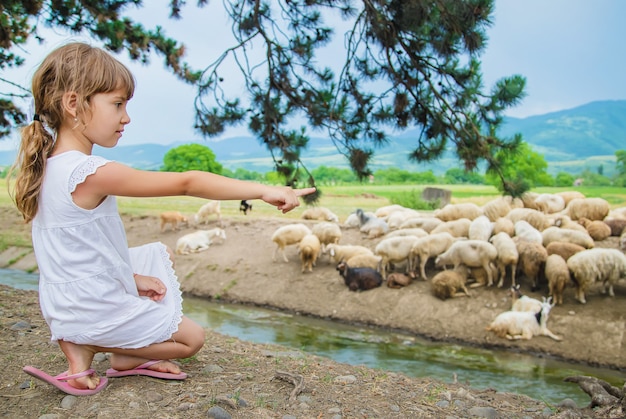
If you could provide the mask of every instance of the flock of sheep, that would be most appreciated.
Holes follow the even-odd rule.
[[[596,284],[614,297],[613,286],[626,275],[626,206],[611,210],[608,202],[600,198],[588,198],[575,190],[554,194],[525,194],[522,200],[501,196],[481,206],[471,203],[451,204],[427,214],[397,205],[382,206],[373,212],[357,210],[342,223],[330,209],[323,207],[309,207],[302,212],[302,219],[318,221],[310,227],[302,222],[289,223],[275,230],[271,237],[274,244],[273,261],[280,254],[284,262],[289,262],[284,250],[293,244],[297,247],[302,273],[311,272],[319,258],[326,254],[351,291],[365,291],[385,284],[394,288],[408,286],[415,278],[430,281],[432,293],[440,299],[469,295],[467,287],[493,286],[501,287],[510,282],[514,302],[533,300],[529,305],[512,304],[512,309],[498,316],[488,328],[497,335],[511,339],[528,339],[534,335],[544,335],[560,340],[548,330],[546,324],[550,309],[556,304],[562,304],[564,290],[570,282],[575,288],[575,298],[584,305],[588,289]],[[205,250],[216,237],[226,238],[224,230],[218,228],[210,230],[200,230],[179,238],[175,251],[180,254]],[[541,280],[547,282],[549,298],[539,301],[520,294],[518,280],[524,276],[536,291]],[[363,236],[377,241],[373,249],[360,243],[340,244],[343,229],[358,228]],[[206,221],[209,216],[215,214],[222,225],[218,201],[208,201],[195,216],[196,225]],[[179,213],[168,212],[161,219],[161,230],[170,222],[174,228],[189,221]],[[610,236],[619,236],[619,248],[596,246]],[[435,275],[428,279],[426,268],[429,263]]]

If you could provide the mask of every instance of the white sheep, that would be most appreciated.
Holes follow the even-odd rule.
[[[276,229],[274,233],[272,234],[271,239],[277,246],[273,253],[272,260],[276,262],[276,255],[279,250],[281,250],[284,261],[289,262],[284,250],[286,246],[297,244],[302,240],[302,238],[308,234],[313,234],[309,227],[301,223],[295,223],[282,226]]]
[[[542,303],[541,311],[537,313],[517,311],[507,311],[499,314],[489,326],[485,330],[494,332],[499,337],[511,340],[524,339],[528,340],[535,336],[547,336],[557,341],[561,341],[562,338],[552,333],[547,327],[547,323],[550,312],[553,306],[549,300]]]
[[[167,211],[160,214],[160,231],[163,232],[167,224],[171,224],[173,230],[177,232],[179,225],[183,225],[188,226],[188,218],[178,211]]]
[[[312,272],[314,266],[320,254],[321,250],[321,244],[319,238],[314,234],[306,234],[300,241],[297,245],[301,261],[301,272],[304,273],[308,270],[308,272]]]
[[[389,227],[386,222],[386,221],[380,218],[368,216],[367,214],[360,209],[356,209],[356,213],[359,218],[360,222],[360,232],[366,234],[368,238],[374,238],[382,236],[388,233]]]
[[[512,303],[511,307],[511,311],[524,311],[528,312],[537,313],[541,311],[542,307],[542,302],[534,298],[522,294],[520,290],[520,285],[519,284],[512,286],[509,290],[511,297]]]
[[[585,232],[587,232],[586,228],[583,225],[576,221],[572,220],[569,216],[561,214],[555,214],[555,216],[553,219],[553,225],[560,228],[575,230]]]
[[[382,258],[380,265],[380,272],[383,277],[385,277],[388,266],[392,263],[401,263],[407,261],[408,265],[406,270],[408,273],[411,269],[409,258],[410,252],[413,245],[419,238],[414,236],[400,236],[383,239],[375,247],[374,253]]]
[[[556,241],[574,243],[589,249],[595,247],[594,241],[587,231],[582,232],[577,230],[565,229],[557,227],[549,227],[542,232],[542,242],[544,246],[548,246],[552,242]]]
[[[609,211],[609,214],[604,218],[622,219],[626,219],[626,205],[625,207],[621,207],[615,208]]]
[[[499,277],[498,287],[502,287],[505,279],[507,267],[510,267],[512,284],[514,287],[517,266],[519,258],[519,254],[515,243],[511,237],[505,233],[501,232],[494,236],[489,240],[495,247],[497,251],[496,266],[498,267]]]
[[[388,215],[386,219],[387,224],[391,230],[395,230],[399,228],[402,224],[404,222],[413,218],[419,218],[420,214],[416,210],[410,209],[401,210],[395,211]]]
[[[559,195],[555,194],[544,193],[538,195],[535,199],[535,204],[539,207],[542,212],[549,214],[556,213],[564,210],[565,206],[565,201],[563,197]]]
[[[471,220],[467,218],[461,218],[456,220],[444,222],[433,229],[429,234],[435,234],[443,232],[447,232],[456,237],[468,237],[469,233],[469,228],[471,224]]]
[[[457,240],[447,250],[436,258],[435,265],[438,267],[453,265],[455,271],[462,264],[468,267],[481,267],[488,273],[488,284],[490,287],[493,283],[493,276],[489,265],[493,264],[497,256],[497,250],[491,243],[477,240]]]
[[[374,211],[375,216],[379,218],[386,218],[392,213],[395,211],[401,211],[407,209],[407,208],[401,205],[395,204],[391,204],[393,205],[384,206],[379,208]]]
[[[592,249],[587,249],[572,256],[567,260],[567,265],[570,271],[571,277],[576,284],[577,289],[576,293],[576,297],[579,302],[584,304],[586,303],[585,294],[589,287],[596,282],[603,284],[602,294],[608,289],[609,296],[614,297],[613,285],[621,278],[626,277],[626,256],[620,250],[611,248],[596,248]]]
[[[509,218],[514,224],[521,220],[525,221],[532,225],[536,230],[542,231],[553,224],[552,220],[544,213],[534,209],[528,208],[513,208],[506,216],[506,218]]]
[[[488,241],[492,235],[493,229],[493,224],[487,216],[482,215],[472,220],[468,230],[468,236],[470,240],[479,240]]]
[[[459,203],[457,204],[446,204],[442,209],[435,210],[434,215],[435,217],[440,219],[445,222],[450,221],[457,220],[462,218],[466,218],[472,220],[483,214],[482,210],[477,204],[473,203]]]
[[[513,222],[509,219],[505,217],[499,217],[493,224],[493,229],[492,234],[496,234],[501,232],[505,232],[507,234],[512,237],[515,235],[515,226]]]
[[[365,253],[359,253],[347,259],[346,262],[349,266],[357,268],[358,267],[365,267],[374,269],[378,271],[380,267],[381,257],[377,255]]]
[[[360,227],[360,220],[357,214],[355,213],[350,213],[344,222],[343,227],[348,228],[356,228]],[[373,212],[372,214],[371,212],[371,216],[374,216]]]
[[[410,218],[405,221],[400,225],[399,229],[418,228],[422,229],[428,233],[431,233],[434,228],[443,223],[440,219],[433,217],[427,216],[429,217],[422,217]]]
[[[216,215],[219,223],[221,226],[221,208],[220,201],[209,201],[200,207],[200,208],[194,216],[195,223],[196,225],[203,224],[208,224],[210,215]]]
[[[626,252],[626,228],[625,228],[620,237],[619,241],[619,245],[620,249],[624,252]]]
[[[195,253],[207,250],[215,238],[226,240],[226,234],[224,230],[220,228],[216,228],[208,230],[198,230],[180,237],[177,241],[175,250],[177,254],[186,255],[191,253]]]
[[[482,211],[485,216],[489,218],[490,221],[494,222],[500,218],[505,217],[511,209],[510,201],[502,197],[498,197],[488,202],[482,206]]]
[[[304,210],[301,216],[302,219],[309,220],[317,220],[337,223],[339,220],[338,216],[329,209],[325,207],[312,207]]]
[[[549,294],[557,305],[563,304],[563,293],[566,286],[570,280],[570,272],[566,262],[562,257],[557,254],[550,254],[546,261],[545,274],[549,287]]]
[[[447,250],[457,238],[446,232],[431,234],[418,239],[413,245],[410,251],[410,266],[414,269],[419,265],[421,279],[428,280],[425,270],[425,266],[430,258],[438,256]]]
[[[325,254],[327,245],[333,243],[338,243],[342,237],[342,233],[341,229],[337,223],[331,222],[321,222],[314,225],[311,229],[312,233],[317,236],[321,244],[321,250]]]
[[[577,198],[571,200],[567,206],[563,211],[563,214],[568,215],[573,220],[577,220],[581,218],[586,218],[592,220],[602,220],[609,214],[610,206],[608,202],[601,198]]]
[[[515,233],[515,237],[517,237],[524,240],[541,244],[543,243],[543,237],[540,231],[538,230],[525,220],[520,220],[514,223]]]
[[[402,228],[388,233],[383,237],[387,238],[394,237],[407,236],[424,237],[428,235],[428,234],[424,229],[420,228]]]
[[[348,245],[330,244],[326,246],[329,255],[329,259],[331,264],[335,264],[341,261],[346,261],[354,256],[359,254],[363,254],[374,255],[373,251],[368,248],[364,246],[358,245]]]
[[[562,191],[564,192],[559,192],[555,194],[558,195],[563,198],[565,205],[566,208],[570,201],[578,198],[582,199],[586,198],[585,195],[578,191]]]

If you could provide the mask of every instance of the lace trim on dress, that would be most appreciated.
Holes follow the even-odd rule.
[[[76,188],[80,183],[84,182],[87,177],[88,176],[95,173],[98,168],[111,161],[99,156],[94,156],[92,155],[87,157],[87,159],[78,166],[71,175],[69,181],[69,193],[73,193]]]
[[[173,267],[173,263],[165,245],[163,245],[159,252],[161,256],[163,264],[166,268],[167,272],[167,283],[168,293],[173,293],[172,297],[174,301],[174,308],[175,312],[173,314],[171,324],[156,341],[156,343],[165,341],[171,339],[172,335],[178,331],[178,327],[182,319],[183,314],[182,309],[182,304],[183,300],[179,282],[177,276]]]

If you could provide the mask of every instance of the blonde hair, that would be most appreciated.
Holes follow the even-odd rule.
[[[30,222],[37,214],[39,194],[43,180],[47,158],[52,154],[56,134],[60,127],[64,117],[64,110],[62,105],[63,95],[68,92],[74,92],[77,96],[77,118],[83,125],[90,117],[90,100],[95,94],[108,93],[118,89],[124,89],[128,100],[134,95],[135,81],[129,69],[107,52],[101,49],[82,43],[69,43],[54,50],[45,58],[34,74],[32,81],[32,88],[35,116],[33,121],[21,129],[21,142],[16,161],[11,169],[10,175],[17,171],[12,197],[25,222]]]

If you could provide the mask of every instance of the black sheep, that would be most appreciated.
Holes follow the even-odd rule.
[[[344,282],[350,291],[362,291],[372,289],[381,286],[383,279],[380,273],[376,270],[371,268],[365,267],[350,268],[345,261],[343,261],[338,263],[336,269],[344,279]]]
[[[252,204],[249,203],[245,200],[241,200],[240,205],[240,211],[241,211],[245,214],[243,215],[247,215],[247,212],[252,210]]]

